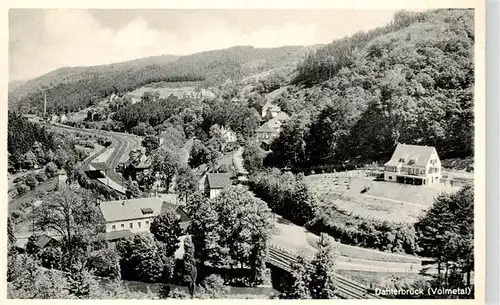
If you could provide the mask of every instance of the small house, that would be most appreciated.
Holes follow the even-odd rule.
[[[236,133],[229,128],[221,127],[221,131],[223,139],[227,142],[225,143],[234,143],[237,141],[237,137]]]
[[[123,166],[124,175],[126,179],[130,178],[135,181],[141,180],[143,176],[147,174],[151,166],[151,160],[139,149],[133,150],[129,153],[129,159]]]
[[[35,240],[34,238],[33,246],[39,250],[45,249],[48,248],[57,248],[61,245],[59,240],[54,237],[51,236],[46,234],[41,234],[43,235],[35,235]],[[17,239],[15,246],[18,251],[22,253],[26,251],[26,247],[28,240],[27,238]]]
[[[59,189],[66,187],[67,183],[68,176],[66,171],[62,168],[55,174],[57,175],[56,188]]]
[[[229,173],[207,173],[205,180],[205,184],[204,188],[205,194],[209,199],[213,199],[217,197],[223,189],[231,185],[231,177]]]
[[[277,127],[272,123],[267,122],[262,125],[256,130],[257,139],[261,142],[263,142],[270,143],[274,138],[278,136],[279,132],[279,127]]]
[[[406,184],[419,185],[431,185],[439,182],[441,178],[441,162],[436,150],[434,147],[416,145],[398,144],[391,158],[384,166],[384,180]]]

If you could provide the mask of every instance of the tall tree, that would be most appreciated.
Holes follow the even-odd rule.
[[[177,174],[175,183],[177,191],[181,198],[183,198],[187,201],[188,197],[192,194],[197,190],[197,182],[196,177],[191,169],[187,165],[182,165],[179,169]]]
[[[190,236],[187,236],[184,240],[184,259],[183,257],[184,264],[185,278],[188,283],[189,291],[192,299],[194,297],[195,292],[197,277],[197,268],[196,264],[195,255],[194,245],[192,241]]]
[[[96,206],[96,200],[92,194],[88,191],[75,190],[68,187],[61,191],[50,194],[46,197],[42,197],[42,204],[36,208],[34,217],[35,229],[40,229],[44,231],[54,231],[62,236],[63,250],[69,266],[73,263],[73,259],[76,259],[74,251],[78,249],[77,244],[80,243],[82,235],[93,237],[98,233],[104,232],[105,227],[103,218]]]
[[[165,252],[167,257],[172,257],[175,253],[179,247],[179,238],[182,234],[182,231],[180,227],[180,220],[177,213],[172,209],[166,209],[158,216],[154,218],[150,226],[150,231],[158,241],[164,243],[165,247]]]
[[[12,220],[10,216],[8,216],[7,221],[7,226],[8,242],[8,246],[9,248],[16,244],[16,238],[14,232],[14,225]]]
[[[195,256],[203,267],[205,261],[217,261],[220,246],[219,242],[221,239],[220,232],[221,230],[217,212],[214,209],[211,201],[200,193],[196,193],[189,197],[187,204],[187,212],[191,219],[188,231],[195,246]]]
[[[154,178],[154,176],[159,175],[162,180],[165,187],[168,192],[174,177],[177,173],[178,169],[180,166],[180,158],[178,152],[174,150],[167,148],[162,147],[155,152],[153,156],[153,161],[151,167],[151,174]]]
[[[335,277],[336,261],[338,254],[338,250],[332,237],[325,236],[319,244],[319,248],[311,263],[313,270],[311,277],[310,285],[311,297],[314,299],[332,299],[336,298],[335,295],[337,286]]]

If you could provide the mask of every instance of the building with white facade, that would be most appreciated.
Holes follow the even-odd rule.
[[[439,182],[441,177],[441,162],[436,150],[434,147],[414,145],[398,144],[391,158],[384,166],[384,180],[406,184],[419,185],[431,185]]]
[[[181,221],[181,226],[184,230],[189,222],[189,217],[182,208],[182,207],[170,202],[165,201],[165,198],[151,197],[147,198],[143,198],[102,202],[98,205],[106,223],[106,232],[108,233],[122,231],[129,231],[133,233],[149,232],[149,228],[154,218],[158,216],[166,209],[174,209],[178,215]]]

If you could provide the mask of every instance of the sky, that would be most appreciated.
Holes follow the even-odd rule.
[[[10,9],[9,14],[9,80],[27,80],[47,73],[61,67],[88,66],[105,64],[164,54],[185,55],[204,51],[227,48],[240,45],[248,45],[256,47],[276,47],[290,45],[305,45],[324,44],[359,31],[365,31],[386,24],[391,21],[396,10],[242,10],[59,10],[37,9]]]

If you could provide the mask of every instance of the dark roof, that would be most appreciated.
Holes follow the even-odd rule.
[[[105,239],[109,241],[111,241],[129,237],[134,236],[134,232],[133,234],[130,230],[119,230],[121,231],[117,231],[107,232],[105,235]]]
[[[102,171],[109,169],[109,166],[104,162],[97,162],[89,164],[97,170]]]
[[[97,170],[88,170],[85,172],[90,179],[105,178],[104,174],[101,171]]]
[[[231,183],[230,178],[230,174],[228,173],[208,173],[207,176],[208,183],[210,188],[213,189],[220,189],[230,185]]]
[[[189,222],[191,220],[187,213],[181,206],[179,206],[176,211],[180,216],[180,219],[181,223],[184,222]]]
[[[58,243],[58,241],[54,238],[44,234],[45,235],[40,235],[35,241],[34,243],[37,247],[42,248],[43,248],[48,245],[51,241],[54,241]]]
[[[427,165],[430,158],[435,149],[434,147],[426,146],[412,145],[402,144],[398,144],[391,158],[385,165],[392,166],[397,166],[398,164],[419,166],[424,167]]]
[[[138,158],[134,159],[129,159],[125,164],[126,168],[130,166],[136,169],[146,169],[150,167],[151,167],[151,160],[147,157],[143,155]]]

